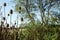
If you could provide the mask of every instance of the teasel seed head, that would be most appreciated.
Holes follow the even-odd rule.
[[[9,13],[8,16],[10,16]]]
[[[1,21],[1,25],[5,24],[3,23],[5,22]]]
[[[15,24],[16,26],[16,21]]]
[[[23,21],[23,17],[21,17],[21,21]]]
[[[6,3],[4,3],[4,7],[6,7]]]
[[[19,7],[19,10],[21,10],[21,7]]]
[[[10,13],[11,14],[13,14],[13,10],[11,8]]]
[[[3,18],[4,22],[6,19],[4,16]]]
[[[7,24],[7,27],[9,27],[9,24]]]

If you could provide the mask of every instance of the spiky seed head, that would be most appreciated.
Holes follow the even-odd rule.
[[[19,10],[21,10],[21,7],[19,7]]]
[[[15,24],[16,26],[16,21]]]
[[[3,23],[5,22],[1,21],[1,25],[5,24]]]
[[[4,7],[6,7],[6,3],[4,3]]]
[[[13,10],[11,8],[10,13],[11,14],[13,14]]]
[[[9,14],[8,15],[9,17]]]
[[[23,21],[23,17],[21,17],[21,21]]]
[[[7,24],[7,27],[9,27],[9,24]]]
[[[4,18],[3,16],[3,20],[6,20],[5,16]]]

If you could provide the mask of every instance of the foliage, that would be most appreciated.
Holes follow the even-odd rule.
[[[17,2],[15,6],[15,11],[19,13],[17,16],[17,26],[16,26],[16,22],[15,25],[12,25],[12,28],[11,28],[11,23],[10,23],[10,28],[7,27],[5,27],[6,25],[4,25],[4,22],[2,22],[2,20],[1,21],[2,23],[1,23],[2,26],[1,27],[2,27],[0,30],[2,29],[2,31],[0,32],[0,35],[2,35],[2,38],[3,40],[58,40],[60,38],[59,32],[60,33],[59,27],[60,25],[56,26],[56,24],[60,24],[58,22],[60,22],[60,19],[59,19],[60,18],[60,15],[55,15],[53,11],[54,6],[58,6],[58,7],[55,8],[59,8],[59,6],[57,4],[60,4],[58,3],[59,2],[59,0],[57,1],[57,4],[56,4],[56,0],[49,0],[49,1],[47,1],[46,0],[44,1],[44,0],[38,0],[36,1],[36,0],[15,0]],[[19,17],[21,17],[21,22],[22,22],[21,24],[24,26],[21,26],[19,28],[15,28],[15,26],[18,27],[18,23],[19,21],[18,20]],[[37,19],[36,14],[39,14],[39,15],[41,18],[39,18]],[[12,15],[10,15],[10,22],[13,20],[11,18],[12,18]],[[4,16],[5,16],[5,9],[4,9]],[[9,13],[14,14],[12,13],[13,12],[13,10],[9,10],[12,11],[12,12]],[[27,21],[28,23],[25,22],[28,19],[29,21]],[[5,19],[5,17],[0,17],[2,18]],[[22,24],[23,22],[25,22],[25,24]],[[5,2],[5,6],[7,6]],[[26,19],[25,21],[23,20]],[[41,23],[41,21],[43,22]],[[35,10],[35,9],[37,9]],[[36,12],[36,11],[38,11]],[[39,12],[37,13],[37,12]],[[20,16],[20,15],[22,15]],[[8,20],[6,19],[6,20]],[[39,20],[39,19],[41,19]],[[40,20],[42,20],[40,21]],[[4,7],[5,8],[5,7]],[[1,9],[1,8],[0,8]],[[52,12],[51,11],[52,11]],[[36,12],[36,13],[35,12]],[[52,12],[53,12],[53,13]],[[22,17],[21,16],[22,16]],[[36,19],[37,19],[37,20]],[[5,28],[4,27],[5,27]],[[57,31],[58,30],[58,31]],[[9,37],[9,38],[8,38]]]

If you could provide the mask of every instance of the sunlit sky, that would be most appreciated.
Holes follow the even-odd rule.
[[[12,17],[12,21],[11,19],[13,25],[15,20],[16,22],[17,12],[16,13],[14,9],[15,3],[13,3],[13,0],[0,0],[0,8],[2,6],[0,13],[1,15],[1,12],[4,17],[3,13],[4,15],[4,6],[3,5],[5,1],[7,4],[6,8],[5,6],[5,12],[7,16],[11,8],[12,10],[13,8],[14,13],[13,11]],[[7,22],[10,23],[10,17],[5,16],[7,17]],[[1,19],[0,18],[0,20],[1,20]],[[19,20],[19,22],[20,22],[20,21]]]
[[[5,11],[7,19],[7,22],[10,23],[10,17],[7,17],[7,16],[10,11],[10,9],[13,9],[12,20],[11,19],[13,25],[17,18],[17,14],[19,13],[15,12],[14,8],[15,10],[15,5],[14,0],[0,0],[0,6],[1,10],[0,13],[1,15],[1,12],[4,17],[3,13],[4,15],[4,6],[3,5],[6,1],[7,6],[5,7]],[[37,18],[41,20],[40,13],[39,11],[33,13],[36,13]],[[56,12],[59,12],[57,8],[56,7],[56,6],[51,9],[52,10]],[[19,16],[19,25],[21,23],[20,18]],[[1,22],[1,17],[0,20]],[[2,9],[1,7],[2,5]],[[56,9],[56,10],[55,11],[55,9]],[[38,14],[37,15],[37,13],[38,13]]]
[[[7,17],[7,16],[10,11],[10,9],[13,9],[14,13],[13,11],[12,17],[12,21],[11,19],[13,25],[17,18],[17,12],[15,12],[14,8],[15,10],[15,2],[14,4],[13,0],[0,0],[0,6],[1,10],[0,13],[1,15],[1,12],[4,17],[3,13],[4,15],[4,6],[3,5],[5,1],[7,5],[5,8],[5,11],[7,19],[7,23],[11,24],[10,23],[10,17]],[[17,24],[20,24],[21,23],[20,18],[19,16],[19,23]],[[36,15],[38,16],[39,15],[40,17],[40,14]],[[35,12],[38,13],[40,12]],[[1,22],[1,17],[0,20]],[[2,5],[2,9],[1,7]],[[40,18],[39,16],[38,18]]]

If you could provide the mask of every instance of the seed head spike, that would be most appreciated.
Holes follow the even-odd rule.
[[[4,3],[4,7],[6,7],[6,3]]]
[[[11,14],[13,14],[13,10],[11,8],[10,13]]]

